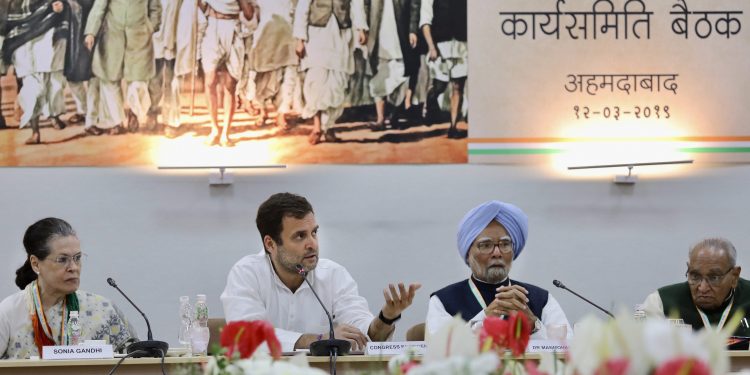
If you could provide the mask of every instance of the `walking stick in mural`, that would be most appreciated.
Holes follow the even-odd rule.
[[[192,67],[191,68],[191,88],[190,111],[190,117],[194,116],[195,106],[195,93],[196,89],[197,69],[198,47],[197,43],[198,25],[198,21],[199,1],[201,0],[196,0],[195,4],[196,6],[196,10],[193,14],[193,20],[191,36],[191,43],[194,50],[193,57],[191,60]]]

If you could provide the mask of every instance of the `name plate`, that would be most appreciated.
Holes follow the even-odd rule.
[[[426,351],[427,346],[424,341],[409,341],[407,342],[368,342],[365,351],[365,355],[398,355],[410,351],[417,355],[424,355]]]
[[[526,352],[529,353],[556,352],[568,352],[568,343],[563,341],[555,340],[530,340]]]
[[[78,359],[109,359],[113,358],[113,346],[104,344],[106,345],[81,345],[59,346],[44,346],[42,356],[43,360],[55,360]]]

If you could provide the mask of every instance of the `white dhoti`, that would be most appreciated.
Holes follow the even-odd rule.
[[[245,55],[245,42],[241,36],[240,23],[238,19],[217,19],[213,17],[208,17],[208,23],[206,31],[202,41],[201,49],[202,63],[204,71],[208,72],[217,70],[222,64],[226,65],[227,72],[238,82],[241,77]]]
[[[126,118],[122,94],[122,89],[119,81],[106,81],[100,79],[100,110],[99,127],[106,129],[110,128],[123,124]],[[128,83],[126,98],[128,106],[138,119],[139,123],[143,123],[146,121],[149,107],[151,103],[148,91],[148,83],[141,81],[133,81]]]
[[[409,78],[404,76],[405,68],[403,60],[392,60],[380,59],[379,62],[376,75],[370,79],[369,85],[370,91],[370,95],[375,98],[387,98],[388,102],[394,105],[400,105],[404,100],[408,86],[407,85]]]
[[[468,50],[466,42],[451,40],[452,41],[441,42],[437,45],[440,55],[436,60],[428,63],[431,75],[436,79],[446,82],[452,79],[465,78],[468,74]]]
[[[72,82],[68,81],[67,83],[76,108],[76,113],[84,116],[87,112],[87,91],[86,87],[85,82]]]
[[[44,114],[55,116],[64,113],[64,98],[62,90],[65,82],[62,72],[64,65],[65,50],[66,44],[64,38],[53,44],[54,29],[50,29],[45,33],[19,47],[14,51],[12,59],[16,75],[23,80],[23,86],[18,94],[18,102],[24,113],[20,120],[20,127],[26,127],[31,120]]]
[[[64,114],[66,110],[65,105],[64,88],[67,81],[62,71],[55,71],[50,73],[49,78],[48,87],[46,91],[46,106],[43,111],[45,116],[50,117],[56,117]]]
[[[349,81],[350,75],[345,72],[331,70],[323,68],[310,68],[307,71],[303,88],[303,92],[305,100],[305,105],[302,116],[306,118],[312,117],[318,112],[322,112],[321,124],[324,131],[333,126],[338,118],[343,112],[343,106],[347,96],[347,86]]]

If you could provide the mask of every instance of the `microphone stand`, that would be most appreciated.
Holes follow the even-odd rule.
[[[558,280],[553,280],[553,285],[559,288],[566,290],[581,299],[600,310],[611,317],[611,318],[615,318],[614,315],[607,310],[603,308],[584,297],[572,290],[566,287],[563,283]]]
[[[316,341],[310,344],[309,350],[311,355],[316,356],[322,356],[329,355],[331,365],[330,372],[332,375],[336,375],[336,359],[338,355],[347,355],[351,347],[351,343],[347,340],[335,339],[334,332],[333,320],[331,315],[307,278],[307,271],[299,263],[296,267],[299,274],[308,285],[324,311],[329,321],[329,339],[321,340]]]
[[[126,349],[128,355],[134,358],[145,357],[159,358],[165,356],[168,350],[168,342],[153,340],[152,332],[149,321],[146,316],[124,292],[120,289],[112,278],[107,279],[108,284],[118,290],[118,291],[143,317],[147,325],[147,334],[148,340],[135,342],[129,345]]]

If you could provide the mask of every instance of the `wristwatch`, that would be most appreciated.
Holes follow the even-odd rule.
[[[381,310],[378,317],[381,321],[387,325],[391,325],[397,321],[401,318],[401,314],[400,314],[396,317],[392,319],[387,319],[383,314],[382,310]]]
[[[538,332],[540,329],[541,331],[542,325],[541,320],[537,318],[534,323],[534,326],[531,333],[533,333],[531,334]]]

